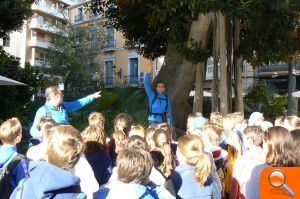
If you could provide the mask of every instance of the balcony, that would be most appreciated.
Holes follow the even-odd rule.
[[[43,59],[34,59],[33,65],[35,66],[42,67],[50,67],[51,65],[51,61],[46,59],[47,60]]]
[[[30,28],[35,29],[43,30],[43,31],[51,33],[56,33],[61,31],[62,30],[54,25],[49,24],[45,23],[44,23],[36,18],[31,19]]]
[[[143,86],[144,80],[144,76],[134,76],[130,75],[132,76],[124,76],[124,84],[130,86]]]
[[[105,49],[104,47],[103,51],[113,51],[117,49],[116,46],[116,40],[114,39],[108,39],[110,40],[106,40],[105,43]]]
[[[68,14],[66,10],[61,11],[61,10],[50,7],[46,5],[34,4],[32,6],[32,10],[37,11],[50,15],[54,16],[58,18],[66,20],[67,19],[68,21]]]
[[[49,49],[48,48],[49,43],[47,41],[43,40],[39,40],[35,38],[31,38],[31,40],[29,42],[29,46],[32,47],[37,47],[45,49]]]
[[[289,69],[288,64],[287,64],[283,62],[278,62],[280,63],[273,63],[268,65],[260,66],[256,67],[256,71],[258,76],[260,77],[267,76],[277,77],[278,76],[287,76],[289,72]],[[296,69],[295,74],[299,74],[300,70],[300,66],[298,65],[296,65]]]

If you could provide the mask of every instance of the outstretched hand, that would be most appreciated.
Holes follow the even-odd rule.
[[[97,92],[92,95],[94,98],[95,99],[102,97],[101,96],[101,91],[99,91]]]

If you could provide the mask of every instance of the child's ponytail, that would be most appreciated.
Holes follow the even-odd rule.
[[[211,162],[208,156],[204,153],[200,153],[197,161],[195,165],[195,178],[199,183],[200,185],[204,185],[205,181],[206,182],[209,175],[211,171]]]

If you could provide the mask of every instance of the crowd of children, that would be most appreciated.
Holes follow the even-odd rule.
[[[291,167],[300,165],[300,118],[296,116],[278,117],[273,124],[264,120],[263,113],[253,112],[248,120],[244,118],[243,114],[238,112],[225,115],[215,112],[206,118],[199,113],[189,115],[187,122],[187,130],[184,136],[178,136],[173,129],[167,123],[153,124],[146,128],[139,125],[134,125],[131,116],[125,113],[117,115],[114,122],[114,132],[109,138],[105,131],[105,118],[100,112],[92,112],[88,118],[88,126],[81,132],[70,125],[58,124],[52,119],[45,116],[36,121],[36,127],[41,137],[41,143],[29,148],[26,155],[22,155],[17,152],[17,144],[22,140],[22,126],[17,118],[12,118],[3,122],[0,127],[0,139],[2,144],[0,148],[0,199],[15,198],[33,199],[38,198],[70,198],[147,199],[156,198],[163,199],[182,198],[219,199],[223,198],[238,199],[248,198],[253,199],[259,198],[260,192],[260,174],[266,167]]]

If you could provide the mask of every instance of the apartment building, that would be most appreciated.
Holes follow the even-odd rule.
[[[0,45],[3,45],[4,49],[10,54],[20,58],[21,67],[22,65],[23,67],[25,62],[29,62],[32,65],[42,67],[46,67],[51,65],[49,58],[48,60],[47,51],[49,42],[53,34],[57,33],[59,30],[67,25],[68,16],[68,12],[67,7],[74,4],[77,0],[40,0],[36,3],[32,4],[32,10],[34,11],[34,15],[24,23],[23,29],[19,32],[13,32],[6,38],[2,38],[0,41]]]
[[[153,66],[155,70],[161,65],[161,61],[157,60],[153,61],[145,58],[141,55],[137,53],[136,49],[128,49],[124,48],[125,39],[122,33],[117,31],[113,29],[108,29],[96,24],[104,24],[106,19],[100,14],[94,11],[87,9],[87,5],[92,1],[83,1],[74,5],[68,7],[69,19],[72,25],[79,26],[84,26],[93,25],[93,27],[103,28],[106,35],[104,47],[99,54],[96,61],[99,63],[99,69],[95,71],[96,75],[94,76],[95,80],[100,79],[99,81],[104,82],[106,87],[111,87],[116,85],[120,85],[141,86],[143,83],[145,74],[149,65]]]

